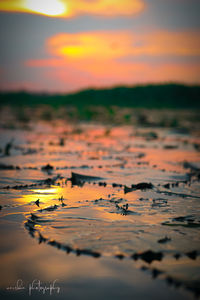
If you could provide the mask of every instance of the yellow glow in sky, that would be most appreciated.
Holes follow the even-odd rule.
[[[31,13],[41,14],[46,15],[52,17],[74,17],[80,15],[96,15],[109,17],[116,16],[128,16],[139,13],[144,10],[144,4],[143,0],[0,0],[0,11],[14,12]]]
[[[95,59],[95,61],[101,59],[112,59],[126,55],[132,54],[132,36],[130,32],[123,31],[113,32],[115,31],[110,32],[96,31],[97,32],[71,33],[61,33],[54,36],[50,38],[47,42],[49,50],[52,54],[73,59]]]
[[[61,1],[57,0],[26,0],[25,7],[34,12],[39,13],[50,16],[55,16],[64,14],[66,10],[66,4],[63,4]]]
[[[80,75],[79,79],[79,84],[84,80],[83,86],[89,85],[89,82],[94,82],[100,86],[101,82],[100,79],[104,80],[103,83],[112,79],[112,82],[131,82],[140,78],[141,82],[145,82],[149,77],[154,82],[159,80],[166,81],[170,78],[174,80],[181,80],[185,82],[198,82],[199,66],[191,63],[186,65],[179,62],[180,57],[183,58],[200,55],[200,41],[195,37],[199,36],[199,32],[171,32],[164,30],[160,30],[148,33],[141,33],[130,31],[117,31],[99,31],[72,33],[59,33],[49,38],[46,42],[48,56],[51,55],[49,59],[30,60],[26,62],[26,66],[33,67],[54,68],[52,74],[61,82],[74,84],[77,80],[77,74],[88,74],[85,77]],[[169,64],[163,60],[162,64],[158,63],[152,67],[152,65],[144,62],[136,61],[143,56],[147,58],[167,56],[169,60],[173,56],[178,62]],[[73,71],[75,75],[72,78]],[[87,77],[91,76],[88,81]]]
[[[124,57],[145,55],[152,56],[170,55],[181,56],[194,56],[200,55],[200,41],[196,38],[199,33],[195,32],[179,32],[157,31],[146,34],[134,33],[131,31],[121,31],[102,31],[74,33],[60,33],[49,38],[47,42],[48,52],[54,55],[70,59],[71,63],[73,61],[78,63],[85,62],[88,58],[88,66],[91,61],[95,62],[104,60],[113,60]]]
[[[0,11],[16,12],[31,13],[41,14],[49,16],[61,16],[66,15],[68,11],[68,7],[67,2],[59,0],[0,0]]]

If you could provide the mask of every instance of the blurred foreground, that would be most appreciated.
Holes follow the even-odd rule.
[[[200,195],[200,137],[198,111],[188,110],[156,110],[110,107],[97,107],[85,111],[74,107],[69,108],[65,107],[54,109],[50,106],[34,107],[16,107],[4,106],[1,111],[0,162],[0,224],[1,228],[0,281],[0,294],[5,299],[25,299],[29,294],[29,285],[36,279],[41,281],[43,285],[48,285],[55,280],[60,289],[59,294],[55,289],[52,295],[53,299],[112,299],[193,299],[194,295],[199,296],[200,238],[199,234],[200,222],[199,205]],[[49,298],[49,289],[43,295],[42,290],[32,289],[32,299]],[[23,281],[23,289],[7,289],[15,286],[18,279]]]

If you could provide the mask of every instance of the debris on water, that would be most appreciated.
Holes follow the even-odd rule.
[[[149,198],[142,198],[142,197],[137,200],[141,201],[149,201]]]
[[[64,199],[63,195],[59,198],[58,199],[61,203],[62,208],[63,207],[67,205],[64,203]]]
[[[7,143],[4,149],[4,155],[6,156],[10,156],[10,151],[13,145],[13,143],[14,139],[11,140],[11,141]]]
[[[142,253],[136,253],[132,255],[132,258],[135,260],[139,259],[139,258],[150,264],[151,264],[151,262],[155,260],[160,261],[161,261],[163,257],[163,253],[161,252],[156,252],[149,250],[147,251],[146,251]]]
[[[139,268],[143,271],[146,271],[150,269],[146,266],[141,266],[141,268]]]
[[[177,261],[181,256],[181,254],[179,253],[175,253],[174,256]]]
[[[20,167],[19,166],[7,165],[0,163],[0,170],[20,170]]]
[[[57,247],[59,250],[61,248],[61,244],[58,242],[54,240],[50,240],[49,242],[48,240],[48,244],[52,246]]]
[[[46,165],[41,168],[42,172],[43,171],[49,172],[53,170],[53,166],[52,166],[49,164]]]
[[[177,149],[178,147],[178,145],[164,145],[165,146],[162,148],[166,149],[170,149],[168,150],[173,149]]]
[[[129,192],[131,192],[135,190],[141,190],[152,189],[154,187],[152,183],[141,182],[141,183],[136,184],[132,184],[131,187],[124,186],[124,192],[125,194]]]
[[[60,146],[64,146],[65,145],[65,141],[63,137],[61,138],[60,139],[59,144]]]
[[[38,220],[40,218],[38,216],[32,213],[31,214],[31,219],[34,220]],[[38,202],[38,204],[39,204],[39,203]]]
[[[40,199],[39,199],[35,201],[35,203],[39,208],[40,200]]]
[[[152,271],[152,276],[154,279],[158,277],[159,275],[163,273],[164,272],[156,268],[153,268]]]
[[[35,226],[35,222],[30,220],[29,218],[26,223],[25,221],[25,224],[24,224],[26,228],[27,228],[29,233],[31,236],[32,237],[34,238],[35,236],[35,232],[36,230],[34,226]]]
[[[105,182],[99,182],[99,184],[98,182],[99,186],[103,186],[106,187],[107,183]]]
[[[59,198],[57,199],[63,204],[64,199],[63,195]]]
[[[82,255],[87,255],[91,256],[95,258],[98,258],[102,255],[98,252],[87,249],[76,249],[76,252],[77,256]]]
[[[200,151],[200,144],[196,143],[193,144],[195,150],[196,149],[198,151]]]
[[[116,254],[115,257],[121,260],[125,257],[124,256],[123,254]]]
[[[116,187],[120,187],[121,189],[122,185],[123,184],[112,183],[112,187],[115,188]]]
[[[55,206],[50,206],[40,210],[40,212],[45,211],[53,211],[57,209],[58,207],[58,205],[53,205]]]
[[[39,232],[39,239],[38,237],[39,244],[44,243],[48,240]]]
[[[169,189],[170,188],[170,184],[168,183],[164,185],[163,186],[163,187]]]
[[[8,185],[1,188],[3,189],[14,189],[18,190],[23,189],[30,189],[41,186],[46,185],[50,186],[51,185],[55,184],[58,179],[62,179],[62,178],[58,173],[58,175],[52,178],[48,178],[44,180],[39,180],[35,183],[29,184],[24,184],[23,186],[23,184],[12,186]]]
[[[50,186],[51,185],[55,184],[56,179],[54,178],[49,178],[45,179],[42,183]]]
[[[166,278],[166,282],[170,285],[172,285],[174,281],[172,277],[171,276],[167,276]]]
[[[200,227],[200,222],[195,221],[195,219],[191,216],[181,216],[179,217],[174,218],[170,221],[172,222],[168,221],[162,223],[160,224],[167,226],[180,226],[190,228],[196,228]]]
[[[30,155],[35,154],[39,151],[36,149],[29,148],[22,152],[23,155]],[[42,150],[41,148],[40,150]]]
[[[59,198],[57,199],[62,202],[63,202],[64,198],[63,195]]]
[[[146,138],[147,141],[155,140],[158,139],[158,134],[157,133],[153,131],[148,131],[150,132],[141,133],[141,137],[142,135],[145,139]]]
[[[67,253],[68,254],[73,250],[70,246],[66,245],[64,245],[63,248]]]
[[[159,243],[163,244],[171,241],[171,238],[168,238],[167,236],[163,238],[158,240],[158,244]]]
[[[168,201],[166,199],[160,198],[155,198],[157,199],[152,199],[152,203],[153,202],[151,206],[152,208],[161,207],[167,207],[168,205]]]
[[[128,206],[128,203],[124,204],[125,205],[120,206],[117,204],[121,201],[114,201],[115,203],[115,205],[118,210],[121,210],[121,213],[122,215],[126,215],[132,213],[129,209],[128,211],[129,204]],[[138,212],[137,214],[139,214]]]
[[[182,193],[177,193],[169,191],[165,191],[167,190],[163,191],[157,190],[157,193],[159,193],[171,196],[179,196],[183,198],[195,198],[200,199],[200,196],[195,195],[191,195]]]
[[[189,215],[190,216],[181,216],[173,218],[172,221],[182,222],[189,221],[194,221],[194,220],[193,216]]]
[[[195,260],[198,254],[196,250],[192,250],[194,251],[187,252],[186,255],[190,258],[194,260]]]
[[[127,211],[128,209],[128,203],[125,204],[125,206],[124,204],[122,208]]]
[[[80,174],[72,172],[71,174],[71,178],[70,179],[72,183],[72,185],[83,185],[85,181],[93,181],[103,179],[100,177],[92,176]]]
[[[133,191],[134,189],[135,191],[135,189],[125,186],[124,187],[124,192],[125,194]]]
[[[194,163],[185,161],[183,164],[183,167],[186,169],[191,169],[193,171],[200,171],[200,166],[195,164]]]
[[[154,187],[152,183],[149,183],[144,182],[140,183],[136,184],[137,185],[132,184],[131,188],[136,189],[142,189],[140,190],[148,189],[152,189]]]

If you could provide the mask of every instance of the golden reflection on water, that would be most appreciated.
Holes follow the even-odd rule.
[[[50,202],[52,197],[52,196],[57,194],[57,187],[53,188],[43,189],[35,189],[31,190],[27,193],[26,194],[21,196],[21,197],[15,199],[14,201],[17,203],[24,204],[24,205],[28,204],[33,203],[38,199],[41,201],[39,202],[46,204]]]

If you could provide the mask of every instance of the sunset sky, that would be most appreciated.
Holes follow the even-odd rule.
[[[91,87],[100,87],[122,85],[131,85],[144,83],[181,82],[189,84],[200,84],[200,0],[194,0],[49,0],[0,0],[0,90],[19,90],[57,92],[61,93],[74,91]]]

